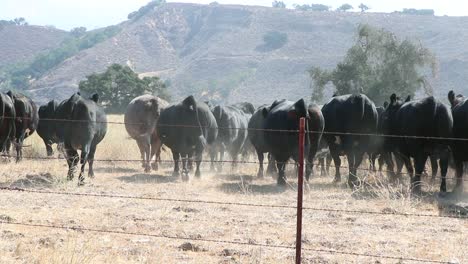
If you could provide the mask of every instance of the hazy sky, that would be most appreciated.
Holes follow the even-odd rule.
[[[115,24],[125,20],[128,14],[149,2],[149,0],[0,0],[0,19],[10,20],[16,17],[25,17],[30,24],[43,25],[53,25],[62,29],[68,29],[79,26],[84,26],[90,29]],[[291,8],[294,3],[301,4],[320,3],[328,5],[335,8],[344,3],[349,3],[356,7],[362,2],[371,7],[370,11],[379,12],[390,12],[407,8],[423,8],[434,9],[437,15],[462,16],[468,16],[468,0],[282,0]],[[271,6],[272,0],[216,0],[221,4],[242,4]],[[180,0],[167,2],[187,2],[207,4],[215,0]]]

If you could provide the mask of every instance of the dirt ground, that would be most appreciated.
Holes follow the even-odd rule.
[[[159,238],[151,236],[118,234],[0,224],[0,263],[294,263],[295,250],[256,246],[256,244],[295,246],[296,213],[294,209],[149,200],[32,193],[0,190],[0,221],[74,227],[168,236],[173,238]],[[201,180],[191,177],[188,182],[171,176],[171,163],[156,172],[145,174],[138,162],[95,162],[96,178],[87,180],[86,186],[78,187],[76,176],[73,182],[66,182],[67,165],[64,159],[51,160],[24,160],[18,164],[3,161],[0,165],[0,186],[27,188],[47,191],[120,195],[212,201],[296,206],[297,182],[292,176],[286,188],[279,188],[272,177],[256,178],[256,165],[240,165],[237,171],[232,170],[230,164],[225,164],[223,172],[210,174],[208,164],[203,167]],[[304,248],[445,261],[456,263],[468,263],[468,219],[404,216],[304,210],[303,244]],[[438,185],[426,186],[424,197],[411,197],[406,187],[385,184],[381,177],[362,170],[360,176],[373,183],[370,187],[352,192],[343,184],[331,184],[332,178],[315,176],[305,187],[304,207],[416,214],[453,215],[447,207],[442,206],[436,192]],[[98,147],[96,159],[140,159],[135,142],[129,139],[122,125],[109,125],[109,130],[105,140]],[[304,263],[410,263],[410,261],[328,253],[304,250]],[[25,157],[45,156],[45,148],[35,134],[26,143]],[[247,243],[242,245],[198,241],[202,239]],[[122,116],[111,116],[112,121],[122,120]],[[162,159],[169,159],[169,153],[165,153]],[[290,174],[295,174],[291,167]]]

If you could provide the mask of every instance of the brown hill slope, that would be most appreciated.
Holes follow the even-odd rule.
[[[31,59],[36,55],[41,52],[58,46],[61,41],[67,36],[68,32],[49,27],[33,26],[21,25],[23,26],[10,25],[0,27],[0,67],[9,64],[23,61]]]
[[[67,60],[34,83],[31,92],[41,101],[51,98],[63,98],[76,89],[79,81],[94,71],[102,71],[113,62],[131,65],[136,71],[149,75],[156,74],[170,80],[172,93],[177,100],[188,94],[231,102],[247,100],[266,104],[276,98],[293,99],[310,96],[309,80],[306,70],[311,66],[334,67],[351,45],[356,27],[361,22],[389,29],[399,36],[420,39],[422,44],[434,51],[440,61],[440,75],[433,83],[437,96],[445,97],[448,89],[455,88],[468,90],[463,86],[468,79],[468,48],[465,44],[468,40],[468,18],[454,17],[415,16],[398,14],[327,12],[310,12],[262,7],[218,5],[204,5],[169,3],[157,8],[135,21],[121,23],[122,31],[116,36]],[[287,35],[287,43],[276,49],[266,46],[262,37],[269,33]]]

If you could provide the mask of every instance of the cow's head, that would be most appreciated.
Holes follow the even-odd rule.
[[[100,102],[99,101],[99,95],[96,93],[95,93],[89,98],[96,103]]]
[[[452,108],[453,108],[464,101],[464,96],[460,94],[456,95],[455,94],[453,90],[450,90],[448,94],[448,99],[450,103]]]
[[[390,131],[394,128],[394,124],[398,110],[400,109],[403,104],[402,100],[394,94],[393,93],[390,97],[390,101],[381,116],[381,120],[379,120],[380,125],[379,125],[382,130],[383,133],[390,133]]]

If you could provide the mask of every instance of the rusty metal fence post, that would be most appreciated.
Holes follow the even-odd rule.
[[[299,127],[299,147],[298,145],[299,153],[298,159],[299,164],[298,169],[298,186],[297,209],[297,216],[296,237],[296,264],[300,264],[301,262],[302,235],[302,220],[303,194],[304,160],[304,155],[305,133],[305,118],[300,118]]]

